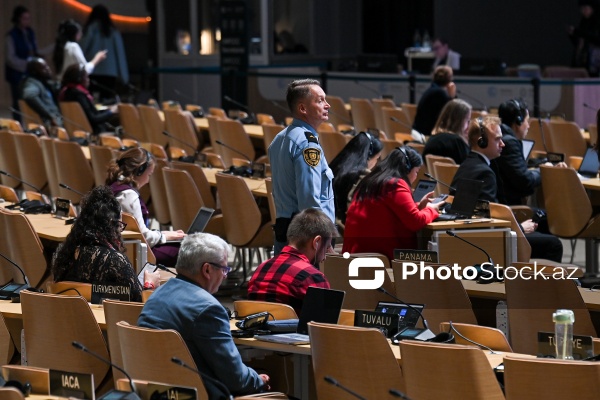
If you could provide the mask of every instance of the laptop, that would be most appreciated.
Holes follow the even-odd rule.
[[[523,156],[524,160],[528,160],[531,153],[535,144],[535,141],[527,139],[523,139],[522,142],[521,140],[522,144]]]
[[[415,202],[420,202],[424,195],[434,190],[437,183],[434,181],[420,179],[413,193],[413,198]]]
[[[410,304],[410,307],[406,304],[394,302],[388,302],[380,301],[374,311],[388,314],[399,315],[398,326],[398,332],[407,327],[414,328],[417,324],[420,317],[419,312],[423,312],[425,304]]]
[[[190,234],[202,232],[205,228],[210,220],[215,210],[210,208],[205,207],[201,207],[192,223],[188,229],[186,233]],[[178,239],[174,240],[167,240],[166,243],[177,243],[182,241],[184,239]]]
[[[457,219],[467,219],[472,217],[478,199],[483,185],[483,181],[480,181],[468,179],[459,179],[454,186],[456,187],[456,192],[452,203],[448,212],[444,214],[440,214],[435,221],[453,221]]]
[[[300,314],[296,333],[271,334],[267,335],[256,335],[255,338],[257,340],[282,344],[286,344],[297,345],[310,343],[308,332],[308,322],[312,321],[326,323],[337,324],[345,295],[344,291],[314,287],[309,287],[304,298],[302,309]]]
[[[594,178],[598,175],[598,171],[600,167],[600,163],[598,159],[598,153],[592,148],[588,148],[578,171],[578,176],[582,179],[589,179]]]

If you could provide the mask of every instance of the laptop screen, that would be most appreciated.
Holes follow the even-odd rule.
[[[595,177],[598,173],[600,165],[598,158],[598,153],[592,148],[588,148],[578,171],[580,175],[587,177]]]
[[[343,291],[313,287],[309,287],[306,292],[298,322],[297,333],[304,334],[308,334],[308,322],[316,322],[337,324],[345,294]]]
[[[528,159],[533,149],[535,142],[536,141],[525,139],[522,140],[523,150],[523,156],[524,160]]]
[[[469,218],[472,216],[483,185],[483,181],[467,179],[459,179],[456,183],[456,192],[451,207],[451,213],[458,214]]]
[[[215,210],[210,208],[205,207],[201,207],[187,232],[189,234],[203,232],[205,228],[213,214]]]
[[[426,194],[434,190],[437,183],[435,181],[427,180],[419,180],[419,181],[413,193],[413,198],[415,202],[420,202],[423,197]]]
[[[380,301],[377,306],[375,310],[377,312],[398,315],[399,319],[398,324],[403,327],[415,327],[419,319],[420,315],[416,310],[423,313],[424,304],[410,304],[411,307],[409,307],[405,304],[393,302],[388,302]]]

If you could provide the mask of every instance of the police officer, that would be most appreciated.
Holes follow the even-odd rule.
[[[275,254],[278,254],[287,242],[286,232],[292,217],[303,209],[314,208],[322,210],[335,223],[334,199],[332,183],[333,174],[324,157],[318,138],[317,129],[320,124],[328,120],[328,111],[330,107],[325,98],[326,96],[318,81],[310,79],[292,81],[287,87],[286,100],[294,118],[292,123],[277,135],[269,147],[268,154],[272,170],[273,192],[276,209],[275,242]]]

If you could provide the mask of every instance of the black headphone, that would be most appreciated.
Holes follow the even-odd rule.
[[[516,108],[516,112],[515,123],[519,126],[523,123],[524,119],[524,117],[521,104],[518,100],[514,99],[512,99],[508,102],[513,104]]]
[[[480,132],[480,137],[477,142],[478,147],[484,149],[488,146],[488,140],[483,123],[483,119],[480,117],[476,119],[479,126]]]
[[[360,132],[365,134],[369,140],[369,149],[368,158],[372,158],[374,156],[373,151],[374,153],[373,144],[373,137],[370,133],[366,132]]]
[[[135,173],[137,177],[138,176],[141,176],[145,171],[148,167],[150,160],[150,155],[147,150],[142,148],[143,151],[146,157],[145,158],[145,162],[139,166]]]
[[[412,165],[409,158],[407,153],[404,147],[397,147],[397,149],[401,151],[403,153],[405,161],[405,165],[403,166],[407,169],[406,170],[407,175],[412,169]]]

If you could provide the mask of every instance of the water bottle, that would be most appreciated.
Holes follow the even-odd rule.
[[[421,36],[418,29],[416,29],[413,38],[413,47],[417,48],[421,47]]]
[[[572,352],[573,344],[573,332],[574,314],[572,310],[558,309],[553,315],[553,321],[555,324],[555,336],[556,358],[559,359],[572,360],[573,358]]]
[[[427,30],[425,30],[423,35],[422,42],[422,47],[423,47],[429,50],[431,49],[431,39],[429,34]]]

